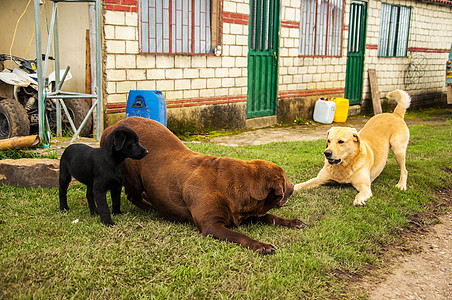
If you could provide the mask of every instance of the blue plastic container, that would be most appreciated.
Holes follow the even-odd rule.
[[[159,122],[165,126],[167,126],[167,120],[166,103],[164,95],[161,91],[153,90],[130,90],[128,97],[126,111],[126,117],[137,116],[146,118],[154,120]]]

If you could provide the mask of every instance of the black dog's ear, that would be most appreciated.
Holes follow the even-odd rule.
[[[121,131],[117,131],[114,136],[114,147],[116,151],[120,151],[123,147],[125,143],[126,139],[126,135],[125,133]]]

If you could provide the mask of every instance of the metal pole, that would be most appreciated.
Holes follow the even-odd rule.
[[[54,2],[55,21],[54,24],[54,50],[55,64],[54,62],[55,70],[55,88],[60,87],[60,73],[59,68],[60,70],[59,55],[59,47],[58,24],[58,3]],[[56,100],[56,105],[57,129],[57,136],[60,137],[62,136],[62,113],[60,101]]]
[[[44,80],[42,72],[42,60],[41,39],[41,35],[40,12],[40,0],[34,0],[35,29],[36,33],[36,44],[37,66],[38,92],[38,118],[39,136],[42,142],[44,139],[44,134],[45,134],[43,130],[44,120],[42,112],[43,97],[44,85]]]
[[[96,9],[96,90],[95,92],[97,96],[97,134],[96,136],[97,140],[100,140],[103,126],[102,121],[102,110],[103,106],[102,97],[102,76],[101,53],[101,0],[96,0],[95,11]],[[38,1],[40,0],[35,0],[35,2]]]

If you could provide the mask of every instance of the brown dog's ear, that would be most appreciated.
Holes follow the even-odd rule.
[[[265,184],[262,182],[256,183],[257,183],[250,186],[250,194],[251,198],[258,200],[258,201],[266,199],[270,191],[269,187]]]
[[[285,183],[284,180],[280,180],[282,179],[278,177],[277,179],[276,177],[273,183],[273,187],[272,188],[274,191],[275,196],[277,196],[279,202],[284,196],[284,187]]]
[[[360,143],[360,138],[358,134],[359,133],[355,133],[354,132],[353,137],[354,142]]]
[[[266,181],[267,184],[256,184],[251,187],[251,197],[257,200],[265,200],[270,192],[273,191],[275,196],[277,196],[278,199],[282,199],[284,196],[284,181],[280,177],[276,177],[273,181]]]

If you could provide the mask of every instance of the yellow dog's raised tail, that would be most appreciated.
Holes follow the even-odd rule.
[[[411,99],[407,92],[406,92],[402,90],[396,90],[391,92],[387,95],[388,100],[389,99],[395,100],[397,101],[397,105],[393,113],[394,114],[402,118],[403,120],[406,111],[409,106],[410,106],[411,100]]]

